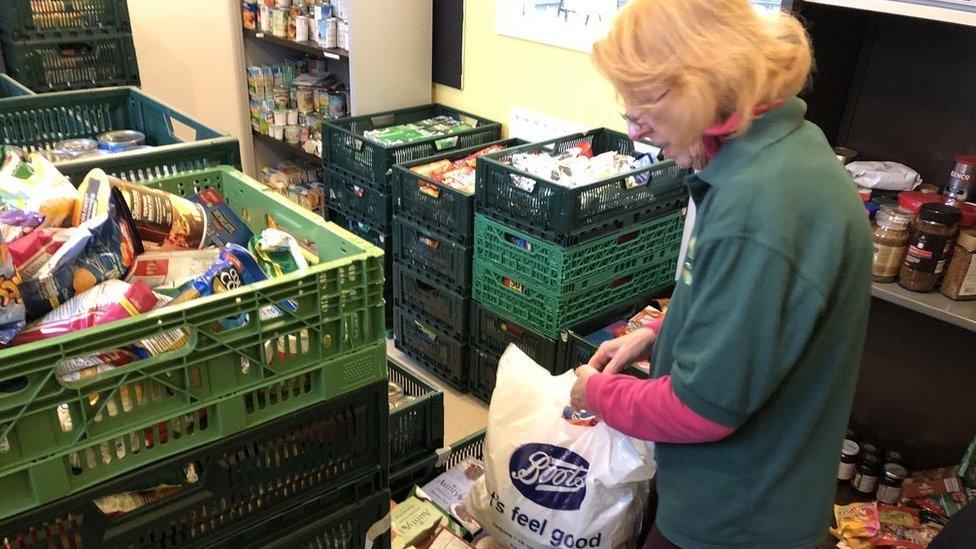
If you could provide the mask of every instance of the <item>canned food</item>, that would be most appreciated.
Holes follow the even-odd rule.
[[[145,134],[134,130],[114,130],[102,134],[98,136],[98,147],[113,152],[120,152],[128,150],[145,143]]]
[[[54,149],[59,150],[81,153],[97,149],[99,145],[95,139],[82,138],[58,141],[54,145]]]
[[[70,151],[52,149],[39,151],[35,153],[54,163],[70,160],[77,159],[78,153]]]

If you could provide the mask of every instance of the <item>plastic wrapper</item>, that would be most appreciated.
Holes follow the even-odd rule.
[[[118,280],[108,280],[76,295],[60,306],[25,328],[13,341],[16,346],[58,336],[92,327],[106,322],[99,322],[110,308],[116,307],[125,299],[128,292],[132,289],[132,285]],[[155,299],[150,291],[146,288],[153,300],[148,308],[144,308],[141,312],[149,311],[155,304]]]
[[[176,195],[142,185],[127,182],[107,176],[100,170],[93,170],[86,178],[108,179],[113,187],[120,190],[133,218],[139,236],[143,242],[160,249],[200,249],[206,244],[208,230],[208,219],[203,206]]]
[[[90,220],[71,233],[69,238],[39,270],[35,279],[21,281],[20,290],[26,307],[28,320],[36,320],[79,293],[107,280],[121,278],[127,269],[123,256],[122,233],[118,224],[113,219],[103,217]]]
[[[921,176],[914,170],[900,163],[887,161],[883,162],[873,161],[854,161],[845,166],[850,173],[855,183],[859,187],[877,190],[906,191],[912,190],[922,182]]]
[[[264,230],[261,234],[253,237],[249,244],[249,250],[256,259],[264,272],[270,277],[276,277],[308,268],[308,264],[295,238],[289,234],[277,229],[270,228]]]
[[[473,129],[470,124],[446,115],[440,115],[412,123],[396,125],[364,132],[364,136],[387,146],[406,144],[438,136],[455,134]]]
[[[44,220],[44,216],[36,212],[26,212],[22,210],[0,210],[0,235],[6,242],[10,243],[30,233],[41,226]]]
[[[9,250],[22,279],[28,280],[36,277],[39,271],[71,236],[73,232],[79,230],[74,228],[45,228],[36,230],[10,243]]]
[[[222,195],[215,189],[207,189],[195,195],[191,200],[195,203],[200,205],[206,210],[207,220],[207,245],[211,245],[221,247],[228,243],[234,243],[245,247],[252,237],[252,233],[247,226],[232,210],[226,203]]]
[[[0,345],[7,345],[25,325],[26,311],[19,287],[20,280],[12,258],[3,239],[0,237]]]
[[[126,278],[128,282],[144,281],[150,288],[158,291],[167,292],[177,290],[205,271],[219,258],[220,248],[206,248],[202,250],[178,250],[145,252],[136,258]]]
[[[61,382],[73,382],[107,372],[119,367],[134,363],[141,358],[134,352],[126,349],[113,350],[95,353],[81,357],[75,357],[58,362],[56,375]]]
[[[17,209],[29,212],[35,212],[44,216],[43,227],[61,227],[69,221],[75,206],[77,192],[67,177],[63,176],[51,162],[37,154],[32,154],[29,162],[24,162],[12,155],[7,156],[3,165],[0,169],[0,203],[6,204],[7,209]]]
[[[854,503],[844,506],[834,505],[834,514],[837,527],[831,529],[831,533],[840,539],[846,540],[851,546],[862,547],[867,543],[867,547],[871,547],[869,540],[875,536],[880,531],[877,502],[868,503]]]
[[[523,152],[514,154],[506,160],[512,167],[537,177],[568,187],[575,187],[585,185],[633,171],[653,163],[653,158],[647,155],[638,159],[632,156],[610,151],[594,156],[587,156],[589,148],[575,147],[555,155],[544,152]],[[514,182],[523,190],[530,191],[534,189],[535,181],[526,178],[515,176]],[[627,180],[628,188],[647,182],[646,174],[639,174]]]
[[[918,511],[907,507],[878,504],[878,511],[880,528],[877,534],[871,539],[871,543],[878,547],[895,547],[907,549],[924,549],[939,532],[941,528],[933,524],[921,525]]]

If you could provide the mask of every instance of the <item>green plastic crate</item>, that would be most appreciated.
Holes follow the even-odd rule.
[[[30,89],[38,93],[76,89],[86,89],[110,86],[139,85],[140,81],[135,49],[131,33],[110,33],[85,36],[64,36],[53,38],[14,40],[4,40],[3,47],[4,60],[9,74]]]
[[[679,241],[669,256],[659,260],[655,263],[642,265],[632,271],[596,277],[587,287],[573,292],[560,293],[522,278],[517,273],[503,269],[490,262],[475,261],[473,268],[473,298],[480,303],[504,318],[509,319],[533,331],[554,339],[559,336],[560,331],[637,296],[646,295],[673,283],[676,271]]]
[[[659,215],[684,208],[688,198],[684,180],[689,171],[669,160],[599,181],[575,187],[567,187],[514,168],[504,161],[513,154],[527,152],[563,152],[587,142],[595,155],[612,150],[627,154],[639,153],[647,145],[630,139],[627,135],[607,129],[597,129],[585,133],[566,136],[543,142],[508,149],[486,156],[477,163],[476,211],[506,224],[560,245],[571,246],[624,228]],[[649,179],[643,184],[637,184],[636,176],[645,176]]]
[[[394,217],[394,258],[396,262],[427,274],[448,288],[465,296],[470,295],[470,285],[472,254],[472,248],[453,241],[441,234],[399,217]]]
[[[33,460],[70,451],[94,438],[112,437],[131,431],[133,426],[167,420],[200,408],[204,404],[281,378],[366,347],[385,339],[382,252],[354,235],[287,201],[275,192],[231,168],[223,167],[155,180],[148,185],[188,197],[207,187],[219,189],[227,202],[255,232],[264,228],[269,215],[280,227],[315,248],[321,262],[305,272],[288,275],[78,333],[0,350],[0,449],[0,485],[9,473],[23,469]],[[130,345],[149,336],[178,328],[186,330],[191,340],[183,348],[76,382],[60,382],[54,374],[60,360]],[[330,390],[341,390],[372,378],[374,371],[349,369],[330,381]],[[248,324],[231,331],[215,333],[210,326],[219,318],[247,312]],[[256,311],[286,300],[295,301],[297,311],[263,321]],[[70,418],[71,429],[62,428],[64,416]]]
[[[0,74],[0,99],[13,97],[17,97],[30,95],[34,95],[34,93],[24,86],[6,74]]]
[[[404,163],[395,166],[393,178],[393,189],[394,205],[396,214],[443,234],[463,245],[470,246],[473,242],[474,195],[464,193],[432,178],[413,172],[412,169],[418,166],[442,160],[457,161],[494,144],[509,147],[525,144],[524,140],[513,138],[477,145],[477,146]]]
[[[4,3],[4,9],[0,11],[0,30],[5,38],[48,38],[74,35],[83,36],[107,32],[127,31],[131,29],[130,19],[126,0],[71,0],[65,1],[9,0]]]
[[[397,469],[426,455],[441,447],[444,443],[444,398],[443,391],[429,384],[409,371],[401,364],[388,357],[388,369],[390,382],[398,384],[410,400],[395,408],[390,408],[389,443],[390,469]]]
[[[673,255],[676,242],[679,246],[686,218],[683,212],[673,212],[571,247],[562,247],[478,214],[475,220],[475,238],[474,257],[480,261],[489,261],[505,269],[518,273],[521,280],[544,286],[563,293],[578,291],[601,279],[603,274],[629,271],[641,265],[653,264],[660,259]]]
[[[430,104],[329,121],[323,128],[323,152],[325,165],[342,169],[363,179],[381,193],[391,194],[392,167],[397,164],[494,141],[500,139],[501,127],[499,123],[439,104]],[[402,145],[386,146],[366,138],[364,132],[380,128],[419,121],[438,115],[448,115],[468,123],[473,129],[447,136],[438,136]]]
[[[394,326],[396,347],[415,359],[429,371],[461,392],[467,392],[468,364],[467,342],[459,340],[440,330],[424,316],[399,307],[394,307]]]
[[[376,342],[366,348],[297,370],[291,375],[272,376],[267,382],[243,389],[224,398],[206,401],[188,398],[189,403],[177,412],[161,413],[150,419],[131,420],[127,426],[104,434],[82,433],[84,426],[77,424],[77,441],[68,448],[52,455],[0,470],[0,519],[46,504],[135,469],[241,432],[273,419],[294,413],[310,405],[343,395],[358,388],[386,379],[385,342]],[[150,387],[145,391],[158,393],[160,402],[164,407],[169,400],[185,393],[167,387],[165,376],[161,373],[152,379],[157,388]],[[84,395],[107,399],[123,390],[134,391],[140,382],[124,377],[115,391],[88,391]],[[102,420],[114,419],[103,413]],[[49,425],[48,430],[59,428]]]
[[[498,365],[500,356],[472,345],[470,351],[471,354],[469,372],[469,390],[472,395],[486,403],[490,404],[491,398],[496,382]]]
[[[109,130],[132,129],[144,133],[148,144],[154,148],[59,162],[55,165],[77,185],[91,169],[96,167],[128,179],[139,181],[223,164],[240,167],[240,154],[238,141],[202,123],[133,87],[118,87],[93,90],[79,90],[12,98],[0,100],[0,143],[22,147],[29,151],[51,149],[56,141],[75,138],[93,138]],[[193,133],[188,142],[176,134],[179,126]]]

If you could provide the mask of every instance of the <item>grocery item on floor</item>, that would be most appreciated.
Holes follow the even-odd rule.
[[[657,161],[650,155],[635,157],[610,150],[594,157],[590,146],[584,143],[579,146],[571,148],[560,154],[551,154],[543,151],[525,152],[517,153],[503,160],[515,168],[537,177],[568,187],[582,186],[652,165]],[[529,192],[534,188],[535,182],[523,177],[515,183]],[[646,184],[646,173],[641,180],[636,179],[628,184],[632,186]]]
[[[20,280],[12,258],[5,243],[4,239],[0,236],[0,345],[7,345],[25,325],[26,313],[24,304],[20,294],[19,285]]]
[[[67,177],[63,176],[51,162],[39,155],[33,154],[26,163],[14,155],[7,155],[0,170],[0,209],[17,209],[26,212],[34,212],[43,216],[42,227],[62,227],[68,222],[75,207],[77,192]]]
[[[856,161],[845,165],[858,187],[876,190],[906,191],[914,189],[922,183],[922,178],[916,171],[900,163],[887,161],[883,162],[871,161]]]
[[[474,194],[476,187],[475,174],[477,157],[498,152],[504,148],[500,145],[492,145],[476,152],[464,158],[452,162],[448,160],[441,160],[411,168],[411,171],[435,180],[461,192],[470,195]],[[428,186],[420,190],[436,199],[440,191],[436,187],[432,188]]]
[[[234,243],[245,247],[253,235],[246,225],[225,202],[223,196],[215,189],[206,189],[193,196],[190,200],[202,206],[206,212],[207,227],[206,245],[221,247],[228,243]]]
[[[403,124],[365,131],[363,135],[367,138],[376,141],[385,146],[401,145],[440,136],[446,136],[474,129],[470,124],[446,115],[440,115],[407,124]]]
[[[554,377],[512,344],[499,361],[495,391],[492,396],[486,440],[485,475],[475,482],[468,499],[468,507],[485,530],[498,541],[508,546],[539,548],[559,546],[580,547],[618,547],[626,544],[637,535],[648,489],[647,485],[654,472],[652,452],[649,444],[626,437],[602,422],[589,426],[573,424],[562,417],[576,376],[572,371]]]
[[[472,457],[467,457],[420,488],[439,508],[449,513],[453,519],[457,522],[472,536],[477,535],[481,529],[481,525],[476,521],[467,507],[468,496],[475,482],[484,475],[484,465],[479,459]]]

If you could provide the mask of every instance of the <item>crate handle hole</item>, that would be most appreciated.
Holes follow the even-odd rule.
[[[518,248],[531,252],[533,247],[531,242],[529,242],[525,239],[511,233],[506,232],[503,236],[504,240],[510,244]]]
[[[617,244],[623,244],[634,240],[638,237],[638,232],[634,231],[620,236],[617,240]]]
[[[28,388],[28,380],[26,376],[19,376],[11,379],[0,381],[0,399],[2,399],[5,395],[14,394]]]

